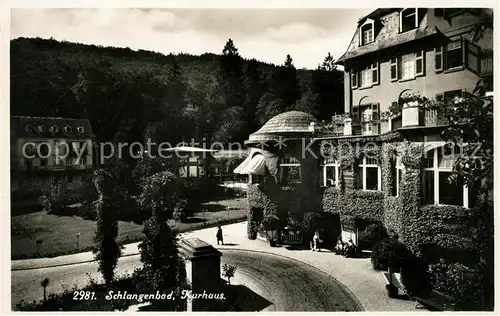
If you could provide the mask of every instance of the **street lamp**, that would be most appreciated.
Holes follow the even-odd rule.
[[[77,248],[78,252],[79,250],[79,241],[80,233],[78,233],[80,232],[76,233]]]

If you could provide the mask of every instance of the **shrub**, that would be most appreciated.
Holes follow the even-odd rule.
[[[258,228],[258,223],[254,221],[248,221],[247,224],[247,235],[248,239],[253,240],[254,240],[257,238]]]
[[[309,213],[305,213],[303,219],[300,224],[302,230],[305,235],[308,239],[313,235],[315,231],[319,230],[321,223],[322,217],[320,213],[314,212],[307,212]]]
[[[387,232],[385,228],[382,223],[377,223],[375,224],[368,225],[364,231],[360,231],[358,237],[358,241],[360,249],[367,249],[371,250],[376,244],[385,239],[389,237]]]
[[[185,222],[187,219],[189,214],[188,213],[188,201],[184,199],[178,201],[176,207],[175,205],[173,216],[174,220],[182,222]]]
[[[405,260],[401,269],[401,278],[402,282],[406,289],[407,293],[413,296],[417,296],[426,297],[429,293],[431,289],[431,285],[428,272],[428,265],[426,261],[421,258],[416,256],[409,252]]]
[[[62,180],[54,184],[50,184],[46,186],[46,187],[42,189],[41,203],[44,211],[45,211],[49,214],[60,214],[63,210],[66,203],[66,199],[68,195],[67,182]]]
[[[436,290],[449,295],[454,299],[456,309],[466,311],[483,310],[482,303],[482,299],[483,293],[480,273],[476,270],[459,263],[455,263],[447,264],[443,259],[439,263],[429,265],[429,274],[432,287]]]
[[[275,215],[267,215],[263,220],[261,224],[264,229],[269,231],[274,230],[279,230],[281,227],[280,219]]]
[[[393,271],[398,271],[402,268],[408,254],[407,250],[403,244],[396,240],[387,238],[378,243],[374,246],[371,258],[372,263],[375,270],[384,270],[389,269]]]
[[[138,200],[139,204],[142,209],[148,209],[153,212],[157,211],[161,211],[166,218],[172,218],[174,210],[180,199],[182,190],[181,183],[176,175],[168,171],[164,171],[153,175],[145,180],[143,183],[143,188]]]

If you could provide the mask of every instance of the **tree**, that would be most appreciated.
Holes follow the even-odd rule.
[[[40,284],[43,289],[43,300],[45,303],[46,299],[46,290],[50,282],[51,281],[47,278],[43,279],[40,283]]]
[[[311,114],[316,117],[320,116],[319,101],[319,95],[310,90],[306,90],[302,95],[300,99],[294,104],[293,109]]]
[[[93,239],[94,243],[94,247],[93,251],[95,259],[98,263],[98,271],[102,273],[105,283],[109,286],[113,281],[114,277],[114,273],[118,260],[122,253],[122,246],[118,243],[116,239],[118,235],[118,220],[119,208],[116,202],[116,198],[114,182],[110,174],[103,170],[98,170],[94,172],[94,181],[99,197],[95,204],[95,211],[97,215],[97,220],[95,233]]]
[[[218,80],[223,92],[226,107],[242,107],[245,99],[243,65],[243,60],[237,50],[232,39],[228,39],[223,49],[219,64]]]
[[[297,77],[297,71],[293,63],[291,56],[287,53],[286,59],[284,65],[277,68],[273,74],[272,78],[271,87],[271,91],[279,98],[283,101],[283,106],[285,111],[291,108],[296,101],[300,98],[300,86]]]
[[[263,95],[259,101],[256,111],[256,119],[258,123],[262,125],[266,123],[270,118],[283,112],[284,110],[283,101],[274,94],[269,92]]]
[[[344,75],[342,71],[338,71],[333,58],[329,52],[323,62],[313,71],[312,78],[312,91],[318,95],[318,100],[319,114],[317,118],[321,120],[330,120],[335,113],[339,114],[344,113],[344,90],[343,77]]]
[[[236,266],[230,265],[229,265],[226,263],[224,263],[223,267],[222,265],[223,271],[223,276],[227,278],[228,280],[228,285],[232,285],[230,284],[230,280],[233,276],[234,277],[236,269],[237,269]]]
[[[476,189],[477,201],[473,211],[477,218],[474,236],[476,247],[480,255],[479,268],[482,276],[483,292],[483,310],[492,310],[494,302],[494,254],[493,199],[492,195],[494,167],[493,152],[494,148],[493,139],[493,97],[485,97],[486,91],[483,80],[479,80],[472,94],[467,94],[462,98],[457,98],[453,100],[444,100],[430,107],[442,112],[450,121],[450,126],[442,132],[442,138],[446,141],[456,144],[465,143],[469,146],[462,146],[460,154],[454,165],[454,172],[450,180],[456,182],[459,178],[463,179],[463,183],[471,189]]]
[[[143,224],[144,239],[139,245],[142,264],[143,262],[142,276],[152,291],[158,291],[161,293],[168,293],[174,291],[179,297],[182,285],[185,283],[185,270],[183,261],[178,252],[178,240],[176,234],[170,227],[167,220],[171,219],[176,206],[178,205],[177,200],[179,192],[179,182],[176,176],[169,172],[165,171],[154,175],[147,179],[144,184],[143,192],[140,199],[142,206],[152,208],[152,217]],[[153,303],[159,310],[175,310],[177,305],[175,301],[166,300],[164,301],[160,300]]]

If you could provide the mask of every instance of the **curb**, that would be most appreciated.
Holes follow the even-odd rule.
[[[92,260],[76,261],[74,262],[57,264],[42,266],[36,267],[16,268],[11,268],[11,271],[20,271],[31,270],[42,269],[58,267],[74,265],[80,264],[87,263],[95,262],[97,260],[93,259]],[[130,253],[132,254],[127,254],[120,256],[120,258],[129,257],[139,255],[139,253]]]
[[[354,301],[357,306],[358,304],[359,310],[355,312],[367,312],[366,307],[350,289],[336,278],[326,271],[319,267],[314,266],[309,263],[303,261],[299,259],[292,258],[287,256],[270,252],[259,250],[252,250],[240,248],[219,247],[216,249],[223,250],[230,250],[250,252],[260,253],[277,256],[283,258],[295,261],[306,265],[312,267],[310,268],[316,269],[329,276],[333,278],[337,282],[338,282],[342,289],[346,291],[350,295]]]

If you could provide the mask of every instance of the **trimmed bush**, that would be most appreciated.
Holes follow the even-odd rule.
[[[371,261],[375,270],[385,270],[390,269],[391,271],[398,272],[403,266],[408,256],[408,252],[404,245],[398,241],[394,239],[386,238],[381,241],[374,246],[372,254]]]
[[[429,273],[432,287],[436,290],[449,295],[454,299],[456,309],[466,311],[483,310],[482,305],[483,288],[482,288],[480,272],[476,270],[459,263],[455,263],[447,264],[443,259],[439,263],[430,265],[429,268]]]
[[[375,245],[385,239],[389,237],[387,231],[382,223],[372,224],[368,225],[364,231],[360,231],[358,237],[358,241],[360,249],[372,250]]]

